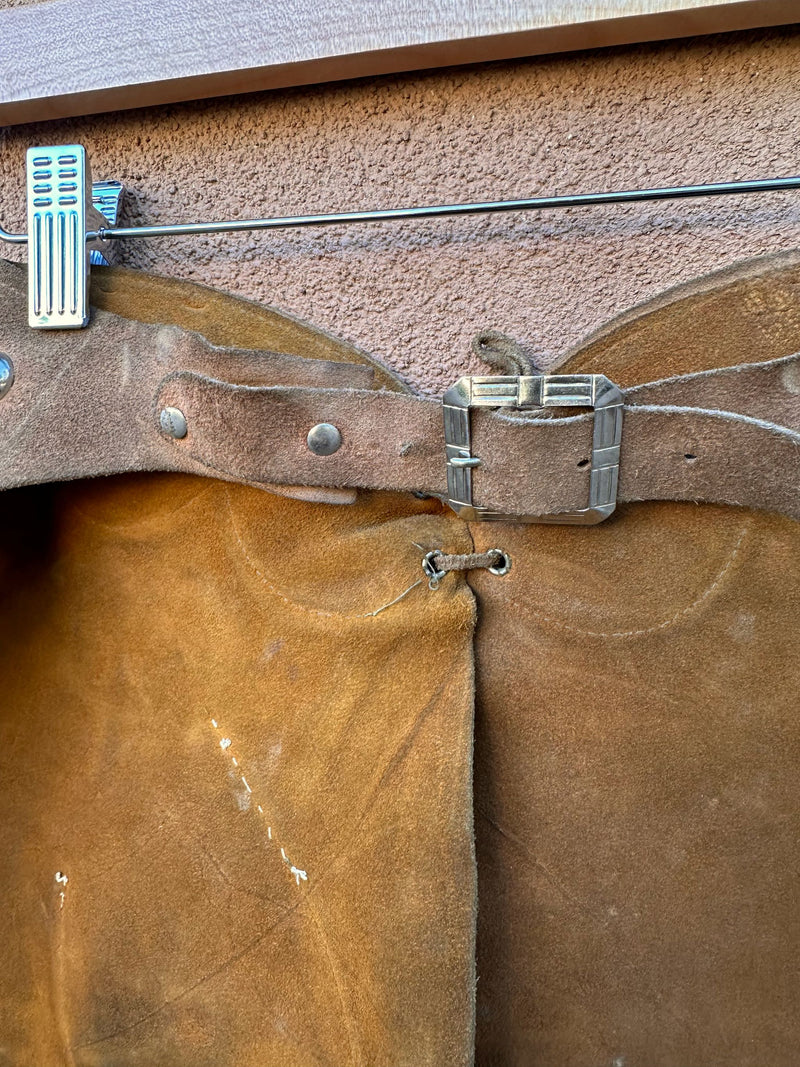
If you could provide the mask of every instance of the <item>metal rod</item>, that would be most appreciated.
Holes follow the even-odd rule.
[[[610,204],[783,191],[800,188],[800,176],[782,178],[570,195],[511,200],[410,207],[406,208],[208,222],[126,227],[104,227],[87,233],[87,240],[180,236],[315,226],[402,220],[407,219],[498,213],[513,211],[559,209]],[[9,233],[0,226],[0,240],[9,243],[25,243],[28,235]]]
[[[87,233],[87,238],[117,239],[143,237],[176,236],[385,221],[532,210],[559,209],[621,203],[780,191],[800,188],[800,176],[713,184],[543,197],[526,199],[412,207],[406,208],[210,222],[128,227],[109,227]]]
[[[26,243],[28,239],[27,234],[18,234],[7,232],[0,226],[0,240],[9,243],[17,244],[20,243]]]

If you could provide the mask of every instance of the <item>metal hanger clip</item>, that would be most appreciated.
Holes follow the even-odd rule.
[[[89,277],[91,264],[113,264],[118,239],[175,236],[481,214],[512,211],[558,209],[620,203],[800,189],[800,177],[796,177],[507,200],[254,219],[128,227],[117,226],[124,187],[119,181],[92,182],[85,147],[76,144],[30,148],[27,153],[27,234],[15,234],[0,228],[0,242],[28,245],[28,280],[29,326],[39,329],[71,329],[85,327],[89,321]]]

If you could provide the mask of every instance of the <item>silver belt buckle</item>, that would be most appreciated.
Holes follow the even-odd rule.
[[[623,413],[623,396],[621,390],[602,374],[578,375],[470,376],[459,379],[443,396],[443,404],[447,465],[448,503],[459,516],[469,521],[514,521],[587,525],[599,523],[611,515],[616,505]],[[517,515],[504,513],[473,505],[472,475],[482,461],[471,450],[471,409],[476,407],[492,408],[509,407],[520,409],[558,407],[589,407],[594,409],[594,420],[588,507],[575,511],[543,515]]]

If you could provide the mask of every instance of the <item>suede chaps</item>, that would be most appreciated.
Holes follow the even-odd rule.
[[[597,527],[462,521],[441,500],[447,491],[440,403],[417,396],[362,352],[282,313],[191,284],[114,269],[93,272],[93,324],[73,334],[28,330],[21,269],[0,261],[0,349],[14,364],[15,382],[0,400],[0,1017],[0,1067],[456,1067],[795,1067],[800,1040],[800,699],[800,253],[756,260],[682,286],[614,321],[565,357],[558,374],[604,374],[626,394],[618,512]],[[516,513],[567,510],[585,503],[592,414],[553,419],[536,412],[476,420],[480,500]],[[474,568],[429,583],[420,562],[427,552],[467,556],[497,547],[512,560],[505,576]],[[306,433],[321,421],[341,428],[344,445],[328,457],[310,451]],[[187,433],[164,433],[164,409],[185,413]]]

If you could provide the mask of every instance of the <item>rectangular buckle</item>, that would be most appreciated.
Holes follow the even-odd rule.
[[[623,396],[621,390],[602,374],[576,375],[486,376],[463,377],[443,395],[443,405],[447,463],[448,503],[459,516],[469,521],[513,521],[586,525],[599,523],[612,514],[616,505],[623,412]],[[517,515],[504,513],[473,505],[472,472],[482,461],[471,452],[471,409],[477,407],[511,407],[519,409],[558,407],[590,407],[594,409],[594,419],[588,507],[575,511],[543,515]]]

